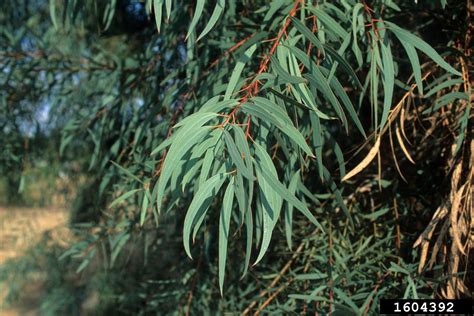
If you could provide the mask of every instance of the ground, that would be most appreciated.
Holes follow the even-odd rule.
[[[52,232],[65,228],[68,220],[68,213],[65,209],[57,208],[29,208],[7,207],[0,207],[0,265],[7,260],[22,255],[26,249],[39,241],[45,232]],[[4,285],[0,284],[0,316],[33,315],[37,315],[36,308],[38,305],[38,293],[40,293],[41,283],[41,276],[38,276],[38,282],[34,282],[25,289],[23,295],[22,306],[15,306],[8,308],[2,308],[2,301],[5,294]]]

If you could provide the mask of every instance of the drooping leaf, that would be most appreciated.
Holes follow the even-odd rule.
[[[289,249],[292,250],[292,236],[293,214],[293,208],[294,208],[293,204],[289,203],[288,202],[286,210],[285,211],[285,233],[288,246]],[[295,194],[300,175],[300,171],[299,170],[292,176],[288,189],[289,193],[293,195]]]
[[[304,203],[299,200],[273,175],[263,166],[261,169],[261,179],[263,179],[270,184],[274,191],[280,196],[293,206],[303,213],[311,222],[323,231],[325,230],[312,214]]]
[[[264,256],[269,246],[273,231],[281,210],[282,204],[282,197],[278,195],[272,186],[262,175],[262,170],[264,167],[267,172],[272,174],[277,178],[277,172],[271,158],[262,146],[256,143],[254,143],[256,159],[255,164],[256,171],[259,187],[259,194],[260,206],[263,212],[262,217],[263,224],[262,231],[263,231],[262,242],[260,246],[260,250],[254,265],[258,263]]]
[[[228,240],[230,224],[231,214],[233,206],[234,190],[234,181],[232,177],[224,194],[223,200],[219,223],[219,246],[218,244],[219,252],[219,284],[221,295],[223,295],[223,289],[225,270],[227,256]]]
[[[195,194],[193,199],[186,213],[186,214],[183,226],[183,244],[187,255],[192,258],[189,241],[190,239],[190,234],[195,222],[196,218],[206,213],[213,199],[217,194],[220,188],[225,181],[226,175],[222,173],[219,173],[210,178],[205,182],[203,184]]]
[[[416,84],[419,91],[420,95],[423,95],[423,84],[421,76],[421,68],[418,56],[414,46],[409,43],[405,41],[401,41],[401,43],[405,50],[409,58],[413,71]]]
[[[239,152],[239,151],[232,137],[229,133],[228,131],[224,130],[223,135],[224,133],[224,137],[228,151],[231,157],[233,162],[237,168],[237,171],[241,173],[247,178],[252,181],[254,177],[253,178],[252,172],[244,162],[242,156],[243,153]]]
[[[198,37],[196,41],[198,41],[201,39],[210,32],[217,22],[219,18],[224,10],[226,1],[224,0],[217,0],[214,10],[210,18],[208,23],[205,27],[204,29]]]
[[[153,0],[153,4],[155,19],[155,21],[158,32],[160,32],[161,28],[162,18],[162,12],[163,0]]]
[[[196,6],[192,21],[191,21],[186,38],[186,40],[189,36],[194,30],[203,12],[204,7],[205,3],[205,0],[197,0],[196,2]]]
[[[294,127],[292,123],[290,124],[286,118],[283,122],[282,117],[279,117],[277,112],[271,112],[267,111],[268,103],[273,103],[269,100],[266,102],[262,102],[256,101],[254,105],[246,103],[242,105],[242,108],[245,112],[262,120],[266,120],[270,122],[278,128],[287,136],[291,139],[305,152],[312,157],[314,156],[301,133]]]
[[[413,46],[420,50],[429,57],[441,67],[447,71],[451,73],[456,75],[461,76],[461,73],[455,69],[450,65],[428,44],[420,38],[390,22],[385,22],[389,28],[398,38],[402,42],[407,42],[408,44]]]
[[[315,14],[320,21],[330,30],[336,34],[341,38],[344,39],[348,34],[344,28],[338,23],[337,23],[335,19],[330,16],[325,12],[322,10],[315,7],[309,6],[305,8]]]
[[[177,162],[181,160],[184,155],[200,140],[211,131],[209,127],[201,127],[207,121],[202,119],[193,122],[183,127],[178,133],[168,152],[164,161],[158,182],[157,201],[157,208],[160,209],[166,186],[171,176],[177,165]]]
[[[383,64],[384,94],[384,103],[381,121],[380,124],[380,128],[386,127],[384,126],[388,118],[389,112],[391,108],[392,101],[394,88],[394,82],[395,76],[394,72],[393,57],[389,46],[381,43],[382,60]]]

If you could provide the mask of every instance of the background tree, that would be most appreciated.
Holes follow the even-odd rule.
[[[256,1],[88,1],[40,1],[22,6],[7,1],[2,16],[2,73],[6,87],[3,100],[5,114],[20,90],[14,78],[26,79],[21,100],[31,106],[39,102],[30,95],[44,98],[62,126],[61,154],[66,155],[80,146],[90,156],[87,168],[92,175],[93,214],[76,217],[77,221],[95,224],[73,226],[82,239],[64,254],[80,260],[77,271],[97,280],[99,268],[90,262],[104,262],[107,277],[101,280],[110,290],[101,295],[105,308],[126,314],[232,312],[248,314],[261,311],[294,313],[331,311],[342,314],[376,314],[379,297],[458,297],[469,294],[472,274],[467,273],[470,245],[472,162],[471,23],[472,3],[465,2],[417,4],[410,1]],[[419,35],[441,33],[430,45]],[[27,40],[31,43],[27,49],[18,44]]]

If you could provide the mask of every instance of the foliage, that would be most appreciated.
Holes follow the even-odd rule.
[[[97,255],[118,273],[127,269],[126,259],[139,247],[144,255],[130,258],[144,266],[127,287],[116,285],[118,307],[123,313],[148,313],[160,308],[176,312],[294,312],[335,309],[335,313],[374,314],[378,297],[458,296],[469,293],[462,276],[470,248],[469,239],[472,154],[472,130],[469,25],[439,40],[440,47],[452,47],[440,53],[418,35],[424,28],[413,24],[424,13],[431,18],[425,22],[430,31],[451,17],[469,20],[470,2],[417,4],[406,1],[289,1],[160,1],[38,1],[35,15],[28,4],[24,12],[10,1],[0,19],[9,26],[3,30],[1,64],[7,87],[2,99],[4,110],[19,93],[17,78],[29,78],[23,84],[34,89],[21,100],[31,106],[46,97],[62,128],[61,154],[70,156],[81,146],[89,159],[87,170],[97,175],[96,192],[110,202],[107,210],[96,209],[94,222],[76,227],[86,236],[64,255],[82,258],[78,271],[83,273]],[[443,221],[429,266],[424,265],[430,245],[421,239],[422,253],[408,250],[438,207],[425,235],[432,237],[438,222]],[[153,266],[165,253],[173,257],[164,269],[176,276],[167,278]],[[448,244],[453,260],[435,254]],[[454,169],[457,179],[445,184],[444,179]],[[196,262],[184,261],[182,248]],[[432,276],[442,276],[439,283]],[[21,47],[28,40],[30,47]]]

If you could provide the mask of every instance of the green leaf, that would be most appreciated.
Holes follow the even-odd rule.
[[[434,112],[440,109],[441,107],[454,102],[458,100],[464,100],[468,101],[469,100],[469,96],[467,93],[463,92],[453,92],[445,94],[436,100],[433,107],[423,111],[423,114],[426,114]]]
[[[133,179],[142,184],[143,184],[143,182],[129,170],[121,166],[120,165],[113,161],[111,161],[112,164],[117,167],[120,171],[124,173],[129,177]]]
[[[314,13],[317,17],[328,29],[332,31],[341,38],[345,39],[348,34],[345,29],[340,26],[334,19],[325,12],[320,9],[309,6],[307,6],[306,9]]]
[[[383,128],[388,118],[389,112],[391,108],[394,88],[394,82],[395,76],[394,72],[393,57],[391,51],[390,46],[381,43],[381,49],[383,65],[384,93],[384,103],[381,121],[380,128]]]
[[[323,72],[328,76],[329,71],[323,67],[319,66],[308,58],[306,54],[297,47],[287,47],[306,67],[312,71],[312,76],[310,79],[310,83],[312,79],[313,86],[316,89],[320,90],[324,93],[330,93],[326,96],[332,105],[345,125],[346,119],[341,107],[327,83],[328,80],[320,73]],[[333,76],[330,83],[336,91],[336,92],[343,102],[356,125],[362,133],[364,135],[363,129],[355,112],[351,102],[338,80]],[[332,119],[318,110],[314,105],[312,108],[321,119]],[[323,87],[319,85],[325,85]]]
[[[357,315],[358,309],[357,305],[341,290],[335,287],[333,289],[335,294],[345,303],[352,309],[353,315]]]
[[[295,276],[295,280],[316,280],[321,281],[327,279],[328,275],[326,273],[322,273],[320,272],[318,273],[309,273],[299,274]]]
[[[104,13],[103,20],[104,24],[105,22],[104,30],[107,30],[110,26],[114,16],[116,7],[116,0],[111,0],[111,2],[107,3],[106,9]],[[66,3],[67,5],[67,0]]]
[[[232,99],[222,101],[218,101],[221,96],[216,96],[207,101],[199,110],[199,112],[215,112],[219,113],[225,109],[232,108],[237,105],[239,104],[238,100]]]
[[[166,11],[168,21],[171,15],[172,7],[172,0],[166,0]]]
[[[250,47],[240,58],[235,67],[231,75],[231,77],[227,86],[226,91],[224,96],[224,100],[229,100],[235,89],[240,78],[242,72],[246,63],[250,60],[257,47],[256,43]]]
[[[192,259],[189,242],[190,238],[190,234],[195,222],[196,218],[201,216],[206,213],[211,203],[213,198],[216,196],[226,177],[226,174],[222,173],[219,173],[210,178],[205,182],[203,184],[195,194],[186,214],[183,226],[183,244],[187,255]]]
[[[461,84],[465,81],[462,79],[449,79],[451,80],[446,80],[446,81],[439,84],[432,88],[424,97],[426,98],[430,97],[443,89],[453,86],[454,85]]]
[[[346,128],[347,132],[347,119],[338,100],[329,85],[327,80],[319,68],[314,68],[311,74],[306,74],[305,77],[308,78],[315,88],[321,91],[332,106],[340,119],[342,123]]]
[[[203,159],[203,162],[199,179],[199,186],[203,184],[208,178],[209,172],[213,162],[214,162],[214,150],[212,149],[208,149]]]
[[[151,201],[151,195],[149,189],[146,189],[144,192],[142,202],[142,204],[140,216],[140,226],[143,226],[144,222],[145,222],[148,211],[149,202]]]
[[[353,36],[352,45],[352,51],[353,51],[357,61],[359,67],[362,67],[363,62],[362,58],[362,54],[358,44],[357,32],[364,29],[365,28],[363,20],[363,18],[361,14],[359,14],[359,11],[363,10],[364,7],[362,3],[356,3],[352,9],[353,9],[352,16],[352,38]]]
[[[178,132],[178,134],[172,144],[164,161],[158,182],[157,201],[157,209],[160,211],[165,188],[173,172],[176,168],[177,164],[188,151],[198,142],[207,135],[210,131],[209,127],[200,126],[206,122],[203,120],[199,120],[182,127]]]
[[[273,117],[274,117],[279,121],[285,124],[288,124],[293,125],[293,124],[290,118],[285,110],[279,106],[269,99],[260,97],[254,97],[250,100],[254,102],[256,107],[262,109],[267,112],[271,113]]]
[[[325,231],[321,225],[311,213],[305,204],[296,198],[275,176],[271,174],[264,164],[263,166],[259,167],[261,176],[260,179],[264,179],[280,197],[286,200],[290,204],[295,207],[304,215],[316,226],[322,230],[320,231]]]
[[[155,156],[160,152],[171,145],[175,138],[176,134],[172,134],[172,135],[161,142],[161,144],[154,149],[153,150],[150,154],[150,156]]]
[[[133,189],[123,194],[113,201],[109,206],[109,208],[112,208],[120,203],[124,201],[136,193],[142,190],[143,189]]]
[[[245,220],[245,216],[247,211],[247,207],[248,203],[246,194],[242,175],[237,173],[235,176],[236,177],[236,181],[234,181],[234,190],[236,198],[238,202],[240,213],[240,220],[239,218],[241,225]]]
[[[316,108],[308,107],[307,105],[300,103],[293,99],[271,88],[267,89],[281,99],[286,102],[292,105],[294,105],[302,109],[314,111],[320,118],[328,120],[332,118],[323,113]]]
[[[450,65],[446,62],[444,60],[430,45],[421,39],[407,31],[390,22],[385,22],[389,28],[397,37],[401,42],[405,42],[415,47],[423,52],[441,67],[447,71],[451,73],[456,75],[461,76],[461,73],[455,69]]]
[[[324,143],[323,138],[323,134],[319,117],[313,113],[310,113],[310,120],[312,128],[313,134],[314,145],[316,149],[316,160],[318,168],[318,172],[320,176],[320,179],[323,180],[323,156],[322,152]]]
[[[250,264],[251,254],[253,239],[253,219],[251,209],[247,210],[245,215],[246,237],[246,244],[245,261],[243,274],[241,278],[241,279],[244,278],[248,270],[248,268]]]
[[[253,169],[252,160],[251,162],[252,157],[250,151],[248,142],[245,135],[243,131],[239,126],[233,125],[232,128],[233,128],[236,142],[236,144],[239,150],[243,155],[242,158],[246,164],[248,169],[253,177]]]
[[[219,148],[221,148],[220,143],[222,135],[222,129],[214,129],[211,133],[211,137],[210,142],[208,148],[205,153],[202,166],[201,171],[199,178],[198,185],[201,185],[207,179],[212,166],[215,160],[215,157],[218,153]]]
[[[127,232],[123,232],[118,235],[115,239],[113,243],[112,251],[111,256],[111,265],[112,267],[114,263],[119,254],[128,240],[129,240],[130,236]]]
[[[279,129],[299,146],[302,150],[306,152],[309,156],[314,157],[314,155],[309,147],[306,142],[306,141],[299,131],[294,127],[292,123],[288,122],[289,118],[288,119],[284,119],[280,116],[281,112],[269,112],[266,108],[275,110],[278,106],[271,101],[266,99],[266,102],[261,102],[261,97],[253,105],[246,103],[242,105],[242,109],[248,114],[256,117],[264,121],[268,121]],[[269,104],[274,105],[270,108],[269,108]],[[254,101],[257,98],[253,98]]]
[[[205,2],[205,0],[197,0],[196,2],[196,6],[193,18],[189,27],[188,32],[186,36],[186,39],[188,39],[190,34],[192,33],[198,22],[202,14],[204,8]]]
[[[340,64],[345,71],[354,81],[360,89],[362,89],[362,85],[355,71],[350,65],[344,58],[343,56],[339,55],[339,53],[328,45],[325,46],[325,47],[330,56],[337,62]]]
[[[49,8],[51,20],[53,24],[55,29],[57,30],[59,29],[56,17],[56,0],[49,0]]]
[[[421,68],[418,56],[414,46],[405,41],[401,41],[401,43],[405,50],[409,58],[414,74],[415,81],[417,85],[420,95],[423,95],[423,84],[421,76]]]
[[[332,77],[330,84],[336,94],[342,102],[349,115],[361,134],[366,138],[367,137],[364,129],[361,123],[353,105],[349,97],[345,91],[342,85],[337,79],[336,77]],[[321,71],[326,75],[328,74],[328,70],[324,68],[320,67]]]
[[[255,154],[258,159],[255,163],[256,172],[259,185],[259,191],[260,205],[263,211],[262,217],[263,221],[263,232],[262,241],[260,246],[260,250],[254,265],[258,263],[264,256],[269,246],[274,227],[279,217],[282,204],[282,199],[267,180],[263,178],[261,174],[263,168],[276,177],[277,177],[277,172],[271,158],[263,147],[255,142]]]
[[[375,220],[379,217],[387,213],[390,209],[388,208],[383,208],[375,212],[373,212],[369,214],[362,214],[362,217],[371,220]]]
[[[371,63],[369,73],[367,79],[370,83],[370,88],[371,92],[370,97],[373,114],[373,119],[376,130],[378,126],[378,102],[379,80],[377,60],[381,58],[380,57],[379,45],[380,44],[376,43],[373,49],[371,59]]]
[[[287,4],[287,1],[285,0],[275,0],[270,2],[270,7],[266,13],[264,20],[265,22],[270,20],[274,14],[278,12],[281,8],[283,5]]]
[[[308,39],[314,46],[320,50],[323,55],[325,55],[325,50],[323,45],[310,29],[307,28],[302,22],[297,19],[291,16],[291,20],[293,24],[300,33],[304,35],[304,37]]]
[[[293,212],[293,204],[289,203],[288,202],[285,212],[285,233],[288,246],[289,249],[292,250],[292,234]],[[300,175],[300,170],[299,170],[292,176],[288,189],[289,193],[293,195],[295,194]]]
[[[238,150],[236,145],[232,137],[229,133],[228,131],[224,130],[223,132],[226,145],[229,153],[233,162],[237,168],[237,171],[241,173],[247,178],[252,181],[254,178],[252,174],[252,171],[248,169],[248,166],[244,164],[244,162],[242,158],[242,153]]]
[[[217,117],[219,115],[216,113],[207,111],[205,112],[198,112],[190,115],[185,118],[173,126],[173,129],[176,129],[180,127],[185,125],[190,124],[193,122],[197,122],[197,123],[201,122],[203,123],[197,126],[201,126],[213,118]]]
[[[234,182],[233,177],[228,185],[224,195],[221,214],[220,213],[219,228],[219,284],[221,295],[223,295],[223,289],[225,270],[227,255],[228,240],[231,214],[233,206],[234,187],[233,182]]]
[[[337,161],[339,166],[339,170],[341,179],[346,175],[345,163],[343,153],[338,143],[336,141],[334,144],[334,152],[336,156]]]
[[[155,19],[155,21],[158,32],[160,32],[162,20],[162,10],[163,0],[153,0],[153,4]]]
[[[196,41],[198,41],[211,31],[214,26],[224,10],[225,6],[225,0],[218,0],[216,3],[214,10],[207,25],[206,25],[204,29],[198,37]]]
[[[400,273],[408,275],[410,275],[410,274],[407,270],[403,268],[399,265],[397,265],[394,261],[390,262],[391,268],[390,266],[389,270],[394,272],[396,273]]]
[[[173,172],[176,168],[177,164],[188,151],[211,131],[209,127],[203,127],[201,126],[218,114],[214,113],[205,112],[203,113],[199,112],[190,116],[174,126],[177,127],[182,126],[176,133],[171,146],[164,160],[160,176],[158,181],[157,200],[157,208],[160,212],[161,204],[164,194],[165,188]]]
[[[296,294],[289,294],[288,296],[291,298],[303,300],[308,301],[306,302],[317,301],[324,302],[328,300],[327,298],[320,296],[314,295]]]
[[[196,147],[202,145],[203,143],[199,144],[201,145],[196,145],[193,151],[193,153],[187,162],[185,162],[185,166],[181,173],[182,174],[181,183],[181,190],[183,193],[186,192],[186,188],[189,183],[193,180],[202,166],[203,162],[200,155],[195,155]]]
[[[301,83],[305,83],[307,80],[303,78],[291,75],[281,66],[280,61],[273,56],[271,56],[270,61],[271,59],[271,64],[276,73],[278,77],[282,79],[285,84],[288,83],[294,83],[296,84]]]

